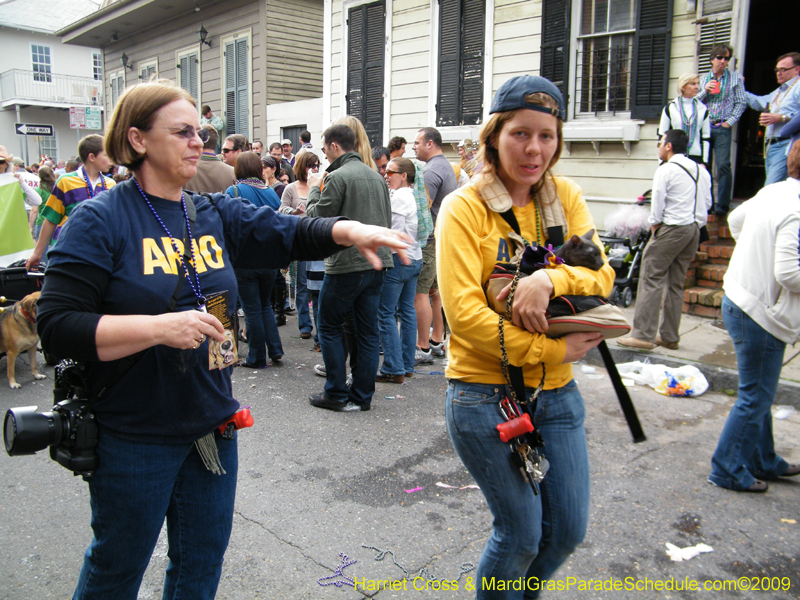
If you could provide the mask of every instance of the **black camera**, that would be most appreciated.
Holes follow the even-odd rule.
[[[51,458],[77,475],[90,476],[97,467],[98,459],[95,450],[98,440],[98,428],[88,400],[89,390],[86,379],[87,366],[68,359],[60,362],[55,369],[54,405],[50,412],[37,412],[37,406],[12,408],[7,411],[4,423],[4,438],[6,451],[11,456],[30,455],[49,446]]]

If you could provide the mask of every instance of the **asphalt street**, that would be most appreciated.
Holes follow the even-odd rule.
[[[322,355],[312,351],[312,340],[300,340],[294,317],[280,330],[286,355],[282,365],[255,371],[236,367],[233,388],[242,405],[250,405],[256,424],[239,435],[240,464],[234,528],[216,598],[232,600],[405,598],[442,599],[474,598],[475,566],[491,530],[491,518],[483,498],[452,449],[444,424],[444,360],[419,370],[405,385],[378,384],[370,413],[334,413],[309,406],[308,394],[322,389],[323,380],[312,372]],[[585,599],[672,598],[686,600],[709,598],[800,598],[800,478],[775,482],[766,494],[733,493],[706,483],[711,457],[733,398],[711,392],[697,398],[668,398],[641,386],[630,391],[649,440],[633,445],[608,376],[601,367],[594,376],[577,369],[575,375],[587,404],[587,429],[592,468],[591,514],[588,536],[549,585],[568,589],[543,592],[542,598]],[[57,464],[43,451],[32,457],[0,457],[0,598],[20,600],[70,597],[91,535],[87,484]],[[35,382],[23,358],[16,362],[21,391],[7,388],[5,358],[0,359],[0,408],[35,405],[50,410],[53,369],[43,368],[49,379]],[[800,416],[773,421],[777,451],[792,463],[800,461]],[[161,585],[167,562],[163,531],[138,597],[147,600],[161,598]],[[682,548],[702,543],[714,549],[685,562],[673,562],[666,553],[666,542]],[[683,591],[658,591],[655,586],[684,587]],[[348,584],[355,577],[360,584],[357,590]]]

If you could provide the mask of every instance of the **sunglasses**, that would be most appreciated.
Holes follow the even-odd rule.
[[[392,170],[387,168],[386,171],[385,170],[387,176],[391,176],[395,174],[401,174],[400,172]]]
[[[795,67],[785,68],[778,68],[774,69],[774,72],[777,74],[781,74],[785,72],[799,67],[797,66],[793,66]]]
[[[207,130],[197,129],[192,125],[188,125],[182,128],[172,127],[165,127],[161,128],[171,132],[172,134],[177,135],[186,139],[191,140],[198,136],[205,142],[208,138],[208,134]],[[202,138],[205,134],[205,139]]]
[[[5,159],[0,159],[0,164],[6,164],[7,160]]]
[[[320,163],[316,163],[309,166],[310,169],[319,169],[320,167]]]
[[[221,151],[224,154],[228,154],[226,153],[232,152],[235,150],[231,148],[222,148]]]
[[[726,62],[730,61],[731,56],[724,56],[718,55],[714,57],[720,61],[726,61]]]

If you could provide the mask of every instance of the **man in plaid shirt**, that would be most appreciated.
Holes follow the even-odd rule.
[[[718,188],[714,208],[715,215],[724,216],[729,212],[732,193],[731,148],[732,132],[731,127],[739,120],[747,105],[743,78],[739,73],[730,71],[728,67],[733,51],[732,45],[723,43],[713,47],[710,54],[712,69],[701,77],[700,90],[696,98],[708,105],[711,124],[711,153],[709,165],[715,158],[718,170],[717,177]]]

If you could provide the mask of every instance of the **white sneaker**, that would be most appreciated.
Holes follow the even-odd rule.
[[[316,375],[326,378],[327,376],[326,369],[324,364],[316,364],[313,369]],[[351,387],[353,382],[352,374],[347,376],[346,383],[346,387]]]
[[[415,354],[415,365],[428,364],[433,364],[433,355],[430,349],[427,352],[417,348]]]
[[[431,353],[434,357],[441,358],[445,357],[445,346],[444,342],[437,343],[430,341],[429,344]]]

